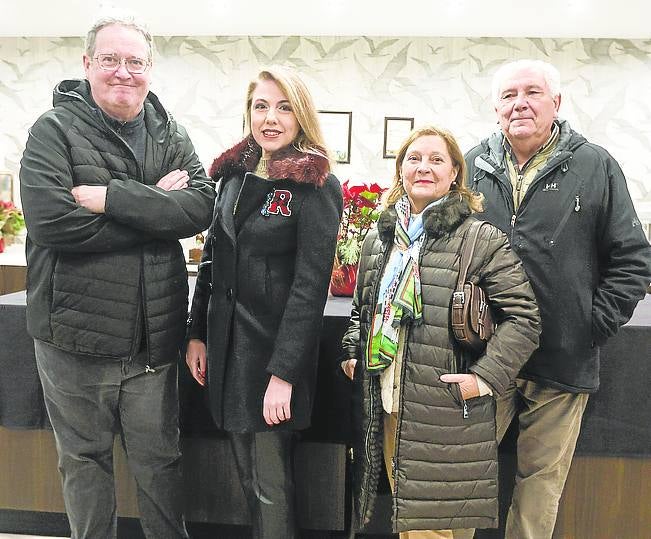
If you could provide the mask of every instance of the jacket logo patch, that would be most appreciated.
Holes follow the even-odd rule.
[[[551,183],[546,183],[545,186],[542,191],[546,192],[549,191],[559,191],[558,186],[556,182],[549,182]]]
[[[292,194],[290,191],[281,189],[273,189],[267,196],[267,198],[261,210],[261,214],[264,216],[275,215],[281,215],[286,217],[291,216],[292,212],[291,213],[290,203],[292,198]]]

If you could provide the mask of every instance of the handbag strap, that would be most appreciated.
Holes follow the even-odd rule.
[[[460,260],[460,267],[455,292],[463,292],[463,288],[466,281],[469,266],[473,256],[479,233],[481,228],[487,222],[483,221],[474,220],[470,226],[463,241]]]

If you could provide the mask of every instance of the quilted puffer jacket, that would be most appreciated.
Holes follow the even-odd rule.
[[[521,264],[512,251],[504,234],[492,226],[483,226],[469,270],[468,279],[484,287],[499,325],[483,354],[477,358],[470,358],[458,348],[450,329],[450,305],[458,274],[461,245],[473,218],[465,200],[452,196],[428,210],[424,217],[425,238],[421,250],[420,266],[422,287],[423,323],[408,328],[401,379],[396,448],[394,456],[393,531],[497,527],[498,510],[497,495],[497,451],[494,397],[489,395],[462,402],[458,385],[440,382],[442,374],[469,370],[481,376],[497,395],[507,388],[538,343],[539,317],[533,293]],[[379,377],[370,375],[366,369],[365,345],[377,297],[377,288],[392,245],[396,218],[395,210],[391,208],[381,214],[377,230],[370,233],[363,246],[350,326],[342,342],[348,357],[358,358],[354,383],[356,430],[354,448],[354,491],[356,526],[361,529],[368,523],[373,509],[379,477],[384,467],[382,451],[382,410]]]
[[[126,358],[138,352],[145,337],[150,365],[175,361],[183,341],[187,311],[188,286],[184,255],[177,239],[195,234],[209,227],[214,199],[214,190],[184,130],[167,113],[154,94],[149,93],[144,105],[147,136],[144,162],[139,162],[123,138],[107,124],[101,111],[93,101],[87,81],[71,80],[60,83],[54,93],[54,108],[42,115],[31,128],[20,170],[21,196],[27,227],[27,322],[30,335],[67,351],[109,358]],[[105,214],[95,214],[77,204],[71,193],[73,186],[82,185],[107,186]],[[174,169],[187,169],[191,181],[186,189],[169,192],[154,186],[159,179]]]

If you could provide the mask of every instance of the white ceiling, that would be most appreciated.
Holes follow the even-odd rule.
[[[647,0],[323,0],[316,1],[280,0],[6,0],[0,0],[0,36],[83,36],[94,19],[109,8],[129,8],[145,21],[155,35],[391,35],[406,36],[601,37],[651,39],[651,2]]]

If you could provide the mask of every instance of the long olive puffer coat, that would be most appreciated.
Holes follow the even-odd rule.
[[[466,201],[453,194],[446,201],[428,210],[424,217],[425,239],[421,249],[420,265],[422,286],[423,322],[408,329],[401,379],[396,448],[393,460],[395,486],[393,494],[393,531],[497,527],[497,451],[494,397],[489,395],[462,402],[458,385],[442,383],[441,374],[469,370],[481,376],[497,395],[505,390],[538,344],[539,316],[533,293],[521,264],[512,251],[504,234],[492,226],[482,227],[469,272],[469,280],[480,284],[486,292],[499,325],[484,354],[474,361],[458,349],[450,329],[450,304],[459,269],[459,255],[463,239],[473,218]],[[364,349],[377,296],[377,287],[393,241],[396,213],[392,208],[381,214],[377,230],[370,233],[363,247],[350,327],[344,337],[343,345],[348,357],[358,358],[355,379],[354,495],[356,524],[361,530],[368,522],[373,509],[379,476],[384,466],[382,451],[382,409],[379,378],[368,374]]]

